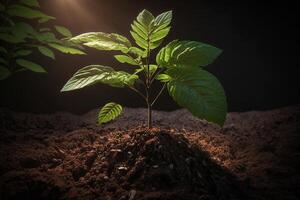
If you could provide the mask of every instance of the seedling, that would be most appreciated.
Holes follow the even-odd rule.
[[[147,10],[143,10],[132,23],[130,32],[137,46],[133,46],[131,42],[125,37],[115,33],[91,32],[82,34],[72,38],[69,41],[99,50],[116,51],[122,53],[114,56],[116,60],[123,64],[131,65],[135,67],[134,72],[130,73],[123,71],[116,71],[111,67],[100,65],[93,65],[87,66],[77,71],[69,81],[64,86],[61,91],[65,92],[82,88],[99,83],[107,84],[113,87],[126,87],[131,89],[143,98],[148,108],[148,128],[152,127],[152,118],[151,111],[153,106],[164,90],[166,88],[173,99],[181,106],[187,108],[194,116],[223,126],[227,110],[226,96],[222,87],[218,80],[211,73],[207,72],[204,68],[215,60],[220,55],[221,50],[213,46],[199,42],[193,41],[184,41],[174,40],[161,49],[156,56],[156,63],[151,62],[150,57],[154,49],[158,48],[170,31],[172,16],[172,11],[167,11],[155,17]],[[98,117],[98,123],[105,123],[116,118],[122,111],[122,106],[112,102],[105,105],[100,111]],[[160,81],[162,84],[162,88],[156,95],[152,96],[152,86],[154,81]],[[139,85],[144,86],[144,90],[140,89]]]
[[[55,18],[44,13],[40,10],[40,6],[38,0],[19,0],[17,1],[6,1],[6,3],[0,3],[0,42],[4,42],[0,47],[0,80],[4,80],[14,73],[22,72],[28,70],[37,73],[45,73],[46,71],[43,66],[40,65],[31,60],[30,55],[35,51],[45,56],[55,60],[55,53],[51,50],[55,49],[61,52],[71,54],[86,54],[80,50],[81,47],[66,40],[59,40],[63,37],[72,37],[72,33],[67,28],[60,26],[55,26],[51,29],[46,23],[55,19]],[[60,39],[56,36],[58,32]]]

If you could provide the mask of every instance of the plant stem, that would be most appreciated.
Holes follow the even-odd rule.
[[[164,83],[163,87],[161,89],[158,94],[150,105],[153,106],[164,90],[166,86],[166,83]]]

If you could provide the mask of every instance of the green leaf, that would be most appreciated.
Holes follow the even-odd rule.
[[[129,49],[129,53],[133,54],[139,57],[145,58],[147,56],[147,52],[140,49],[136,47],[130,47]]]
[[[37,47],[40,53],[44,55],[53,59],[55,59],[55,56],[52,50],[44,46],[39,46]]]
[[[165,28],[170,25],[170,24],[172,20],[172,11],[168,11],[166,12],[165,12],[157,16],[155,19],[154,25],[156,28],[154,32],[158,31]]]
[[[110,121],[115,119],[116,118],[122,113],[122,109],[123,109],[121,105],[113,102],[109,102],[111,103],[107,103],[100,111],[98,115],[98,122],[99,124],[106,123]]]
[[[11,73],[6,67],[0,65],[0,80],[3,80],[9,77]]]
[[[17,37],[11,34],[4,33],[0,33],[0,40],[10,43],[15,44],[19,43],[24,42],[24,40]]]
[[[11,26],[11,31],[12,33],[16,38],[23,39],[27,38],[29,35],[36,35],[37,32],[36,32],[30,24],[22,22],[17,22],[12,28]]]
[[[156,61],[158,65],[166,67],[182,66],[191,67],[203,67],[211,64],[221,53],[223,51],[211,45],[205,44],[200,42],[192,41],[179,41],[175,40],[170,43],[160,50],[156,57]]]
[[[109,34],[101,32],[91,32],[89,33],[85,33],[74,37],[69,40],[77,44],[82,44],[86,46],[100,50],[119,50],[125,53],[127,53],[128,52],[131,45],[130,41],[125,37],[121,35],[113,33]]]
[[[16,55],[19,56],[27,56],[31,54],[33,52],[31,50],[23,49],[16,51]]]
[[[3,47],[0,46],[0,52],[5,53],[6,55],[7,51],[4,47]]]
[[[21,0],[20,3],[21,3],[28,6],[35,7],[40,7],[38,0]]]
[[[114,87],[124,87],[128,85],[130,86],[134,84],[134,82],[138,79],[138,75],[132,75],[126,72],[120,71],[115,71],[113,68],[105,66],[99,65],[91,65],[83,68],[76,72],[73,76],[65,85],[62,89],[61,91],[63,92],[65,91],[69,91],[83,88],[94,84],[99,83],[107,84]]]
[[[48,45],[53,48],[63,53],[72,54],[83,55],[87,54],[86,53],[78,49],[66,46],[61,45],[59,44],[53,43],[49,43]]]
[[[35,10],[31,8],[24,6],[16,4],[12,4],[14,5],[10,5],[7,9],[7,12],[10,16],[15,17],[20,17],[28,19],[40,19],[38,18],[47,19],[54,19],[56,18],[47,15],[38,10]]]
[[[25,68],[34,72],[41,73],[46,73],[46,70],[45,72],[44,68],[37,64],[33,62],[26,60],[22,59],[18,59],[17,58],[16,63],[19,65]]]
[[[56,37],[53,33],[49,32],[45,32],[41,33],[37,33],[35,34],[35,38],[39,41],[43,43],[61,43],[61,41],[56,38]]]
[[[62,35],[69,38],[72,37],[72,32],[71,34],[70,30],[65,27],[61,26],[55,26],[55,29]]]
[[[52,30],[49,28],[42,28],[38,30],[42,32],[48,32]]]
[[[168,83],[168,90],[171,97],[181,106],[186,108],[195,116],[208,121],[223,125],[226,117],[227,109],[227,105],[225,93],[221,85],[217,79],[210,73],[199,68],[171,68],[166,72],[172,79]]]
[[[0,63],[1,63],[7,66],[8,65],[8,61],[3,58],[0,57]]]
[[[168,82],[172,79],[169,75],[165,74],[159,74],[156,78],[156,80],[160,80],[159,81],[164,83],[167,82]]]
[[[0,11],[4,11],[5,10],[5,6],[1,3],[0,4]]]
[[[114,57],[121,63],[127,63],[133,65],[139,65],[133,58],[125,55],[115,55]]]
[[[144,49],[154,49],[158,47],[162,42],[165,37],[166,37],[170,30],[169,26],[171,22],[172,18],[172,11],[168,11],[163,13],[159,15],[155,18],[149,11],[145,10],[143,10],[134,21],[131,26],[132,30],[130,32],[131,34],[138,46],[142,47]]]
[[[137,74],[144,71],[144,72],[148,73],[148,67],[147,65],[143,65],[143,67],[136,69],[134,74]],[[151,77],[156,71],[158,67],[157,65],[149,65],[149,71]]]

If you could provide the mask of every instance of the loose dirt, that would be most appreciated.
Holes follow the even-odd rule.
[[[242,113],[230,113],[223,128],[194,117],[185,110],[179,110],[171,112],[153,111],[154,128],[148,131],[144,125],[147,110],[126,108],[122,116],[112,123],[100,126],[95,123],[96,110],[80,116],[62,112],[48,115],[19,113],[4,109],[0,109],[0,199],[58,199],[141,200],[240,200],[244,199],[273,200],[295,200],[300,198],[300,105],[263,112],[254,111]]]

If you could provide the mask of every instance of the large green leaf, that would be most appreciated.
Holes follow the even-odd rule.
[[[170,31],[170,27],[169,26],[171,22],[172,18],[172,11],[168,11],[161,14],[156,17],[153,16],[149,11],[145,10],[143,10],[137,17],[137,19],[133,22],[131,26],[132,30],[130,32],[132,36],[137,44],[138,45],[144,49],[154,49],[158,47],[169,32]]]
[[[20,3],[21,3],[28,6],[35,7],[40,7],[38,0],[21,0]]]
[[[205,44],[200,42],[192,41],[180,41],[174,40],[163,48],[160,51],[157,55],[156,60],[157,64],[161,66],[168,67],[180,66],[195,67],[202,67],[212,63],[221,53],[223,51],[211,45]]]
[[[65,27],[61,26],[55,26],[55,28],[57,31],[58,32],[62,35],[66,37],[72,37],[72,34],[70,30]]]
[[[181,106],[186,108],[194,115],[202,119],[222,125],[225,121],[227,110],[227,105],[225,93],[221,85],[217,79],[213,75],[206,71],[199,68],[171,68],[166,72],[172,79],[168,83],[168,90],[171,97]]]
[[[53,59],[55,59],[55,56],[52,50],[44,46],[37,46],[38,49],[40,53],[44,55]]]
[[[78,49],[72,47],[64,46],[60,44],[53,43],[49,43],[48,45],[53,48],[63,53],[72,54],[85,55],[86,53]]]
[[[89,33],[85,33],[74,37],[70,39],[70,41],[78,44],[82,44],[86,46],[100,50],[119,50],[125,53],[127,53],[128,52],[131,45],[130,41],[125,37],[121,35],[115,33],[107,34],[109,33],[97,32],[91,32]]]
[[[10,76],[11,73],[10,72],[6,67],[0,65],[0,80],[3,80]]]
[[[115,71],[113,68],[105,66],[99,65],[91,65],[83,68],[76,72],[73,76],[65,85],[62,89],[61,91],[69,91],[78,89],[82,88],[99,83],[107,84],[114,87],[124,87],[127,85],[133,85],[135,81],[135,80],[139,79],[137,75],[132,75],[126,72],[120,71]]]
[[[123,109],[121,105],[113,102],[109,102],[111,103],[107,103],[104,107],[102,107],[98,115],[98,122],[99,124],[106,123],[110,121],[115,119],[116,118],[122,113],[122,109]]]
[[[13,4],[8,7],[6,12],[11,16],[16,17],[22,17],[28,19],[54,19],[56,18],[47,15],[38,10],[33,9],[22,5],[17,4]]]
[[[26,60],[22,59],[18,59],[17,58],[16,63],[19,65],[31,71],[39,73],[46,73],[45,69],[39,65],[33,62]]]

